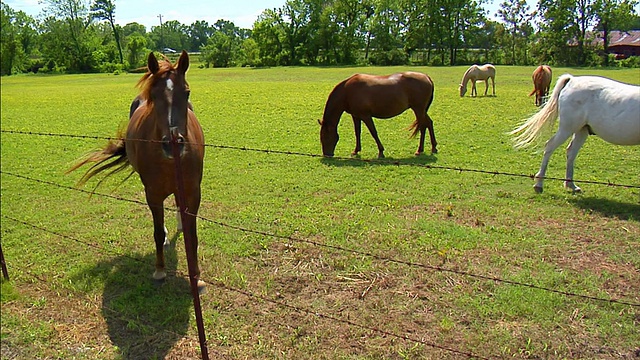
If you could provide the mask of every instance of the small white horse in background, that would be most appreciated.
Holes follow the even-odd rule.
[[[476,81],[485,81],[486,86],[484,95],[487,96],[489,85],[489,79],[491,79],[492,83],[493,96],[495,96],[495,77],[496,71],[494,66],[490,64],[486,64],[481,66],[475,65],[470,66],[464,74],[462,81],[459,87],[460,97],[464,97],[464,96],[467,91],[467,84],[471,79],[472,85],[471,96],[477,96]]]
[[[640,145],[640,86],[631,85],[596,76],[574,76],[566,74],[559,78],[549,100],[542,109],[527,120],[519,127],[512,131],[512,136],[517,134],[515,148],[527,147],[537,140],[545,126],[552,125],[559,116],[559,124],[557,132],[547,141],[540,169],[536,175],[534,188],[537,193],[543,192],[543,182],[548,163],[553,151],[572,135],[574,135],[567,148],[567,162],[564,186],[577,193],[582,190],[573,183],[573,172],[574,162],[579,150],[591,133],[610,143],[620,145]]]

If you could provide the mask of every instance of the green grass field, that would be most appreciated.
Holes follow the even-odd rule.
[[[198,226],[200,263],[208,289],[201,297],[211,359],[434,359],[485,358],[556,359],[632,359],[640,354],[640,189],[585,183],[581,195],[566,192],[561,181],[546,180],[544,194],[534,194],[530,178],[441,169],[458,168],[529,175],[537,172],[542,155],[539,149],[514,151],[508,132],[537,110],[530,96],[532,67],[497,67],[496,97],[459,98],[457,87],[465,68],[348,68],[199,69],[194,66],[187,74],[193,102],[207,141],[202,204]],[[105,140],[125,124],[139,74],[113,75],[3,76],[1,80],[1,218],[2,247],[12,281],[2,281],[2,359],[197,359],[200,355],[181,235],[168,254],[170,276],[162,287],[152,284],[154,249],[150,211],[145,205],[113,197],[144,202],[143,187],[136,175],[123,183],[124,173],[105,181],[92,196],[73,188],[83,172],[64,173],[82,154],[106,144]],[[348,158],[354,146],[353,121],[343,114],[335,160],[320,157],[319,124],[326,98],[335,84],[356,72],[383,74],[408,69],[426,72],[435,82],[435,99],[429,112],[434,121],[439,154],[414,157],[418,139],[408,138],[413,113],[375,122],[388,159],[374,162],[378,152],[370,134],[363,128],[361,159]],[[640,147],[613,146],[592,135],[582,149],[575,166],[575,179],[640,186]],[[553,74],[597,74],[640,85],[637,70],[556,69]],[[563,147],[553,155],[546,176],[563,178],[565,169]],[[18,132],[83,135],[89,138],[19,134]],[[167,228],[175,230],[175,215],[167,214]],[[95,181],[82,188],[91,192]]]

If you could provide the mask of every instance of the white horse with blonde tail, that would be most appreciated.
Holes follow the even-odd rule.
[[[626,84],[602,77],[594,76],[573,76],[566,73],[558,79],[550,99],[542,109],[527,120],[522,125],[511,132],[515,136],[515,148],[522,148],[530,145],[538,139],[544,128],[552,125],[558,117],[560,118],[557,132],[546,142],[541,166],[535,177],[534,190],[540,194],[543,190],[543,181],[549,160],[555,149],[573,135],[567,149],[567,157],[565,187],[575,192],[582,191],[573,181],[573,172],[574,162],[579,150],[591,133],[610,143],[620,145],[640,145],[640,86]]]
[[[480,65],[474,65],[470,66],[464,74],[462,81],[459,87],[460,97],[464,97],[464,96],[467,91],[467,84],[470,80],[472,84],[471,96],[477,96],[476,81],[485,81],[486,86],[484,95],[487,96],[489,85],[489,79],[491,79],[492,83],[493,96],[495,96],[495,77],[496,71],[494,66],[490,64]]]

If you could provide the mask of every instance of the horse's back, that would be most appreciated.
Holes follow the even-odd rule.
[[[562,123],[563,118],[567,120],[571,119],[575,122],[575,126],[589,126],[596,135],[609,142],[621,145],[640,145],[640,86],[632,85],[597,76],[577,76],[570,78],[560,93],[559,102],[559,115]]]
[[[412,107],[425,107],[430,103],[433,93],[433,82],[428,75],[417,72],[404,72],[383,76],[364,74],[357,74],[348,79],[345,86],[347,101],[347,112],[353,115],[362,116],[370,116],[380,118],[387,118],[395,116]]]

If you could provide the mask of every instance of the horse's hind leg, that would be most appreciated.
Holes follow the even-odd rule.
[[[573,177],[574,163],[580,149],[583,145],[588,137],[589,131],[586,126],[574,134],[573,138],[569,144],[567,148],[567,155],[566,174],[565,179],[564,186],[574,192],[580,192],[581,190],[573,181]]]
[[[355,147],[351,155],[354,156],[358,155],[358,154],[361,150],[361,120],[355,116],[352,116],[353,121],[354,125],[354,128],[356,143]]]
[[[366,117],[361,120],[364,122],[376,143],[379,151],[378,158],[384,158],[384,148],[378,136],[378,134],[374,124],[373,121],[372,117]]]
[[[417,150],[416,155],[418,155],[424,152],[424,145],[426,133],[426,129],[429,131],[430,141],[432,146],[431,151],[433,154],[437,154],[437,143],[436,139],[432,120],[425,110],[425,115],[424,122],[420,126],[420,143],[418,151]]]
[[[550,158],[553,153],[571,134],[570,132],[563,130],[560,128],[547,142],[545,146],[543,158],[540,168],[538,172],[535,176],[535,180],[534,189],[537,193],[543,193],[543,183],[547,168]]]

